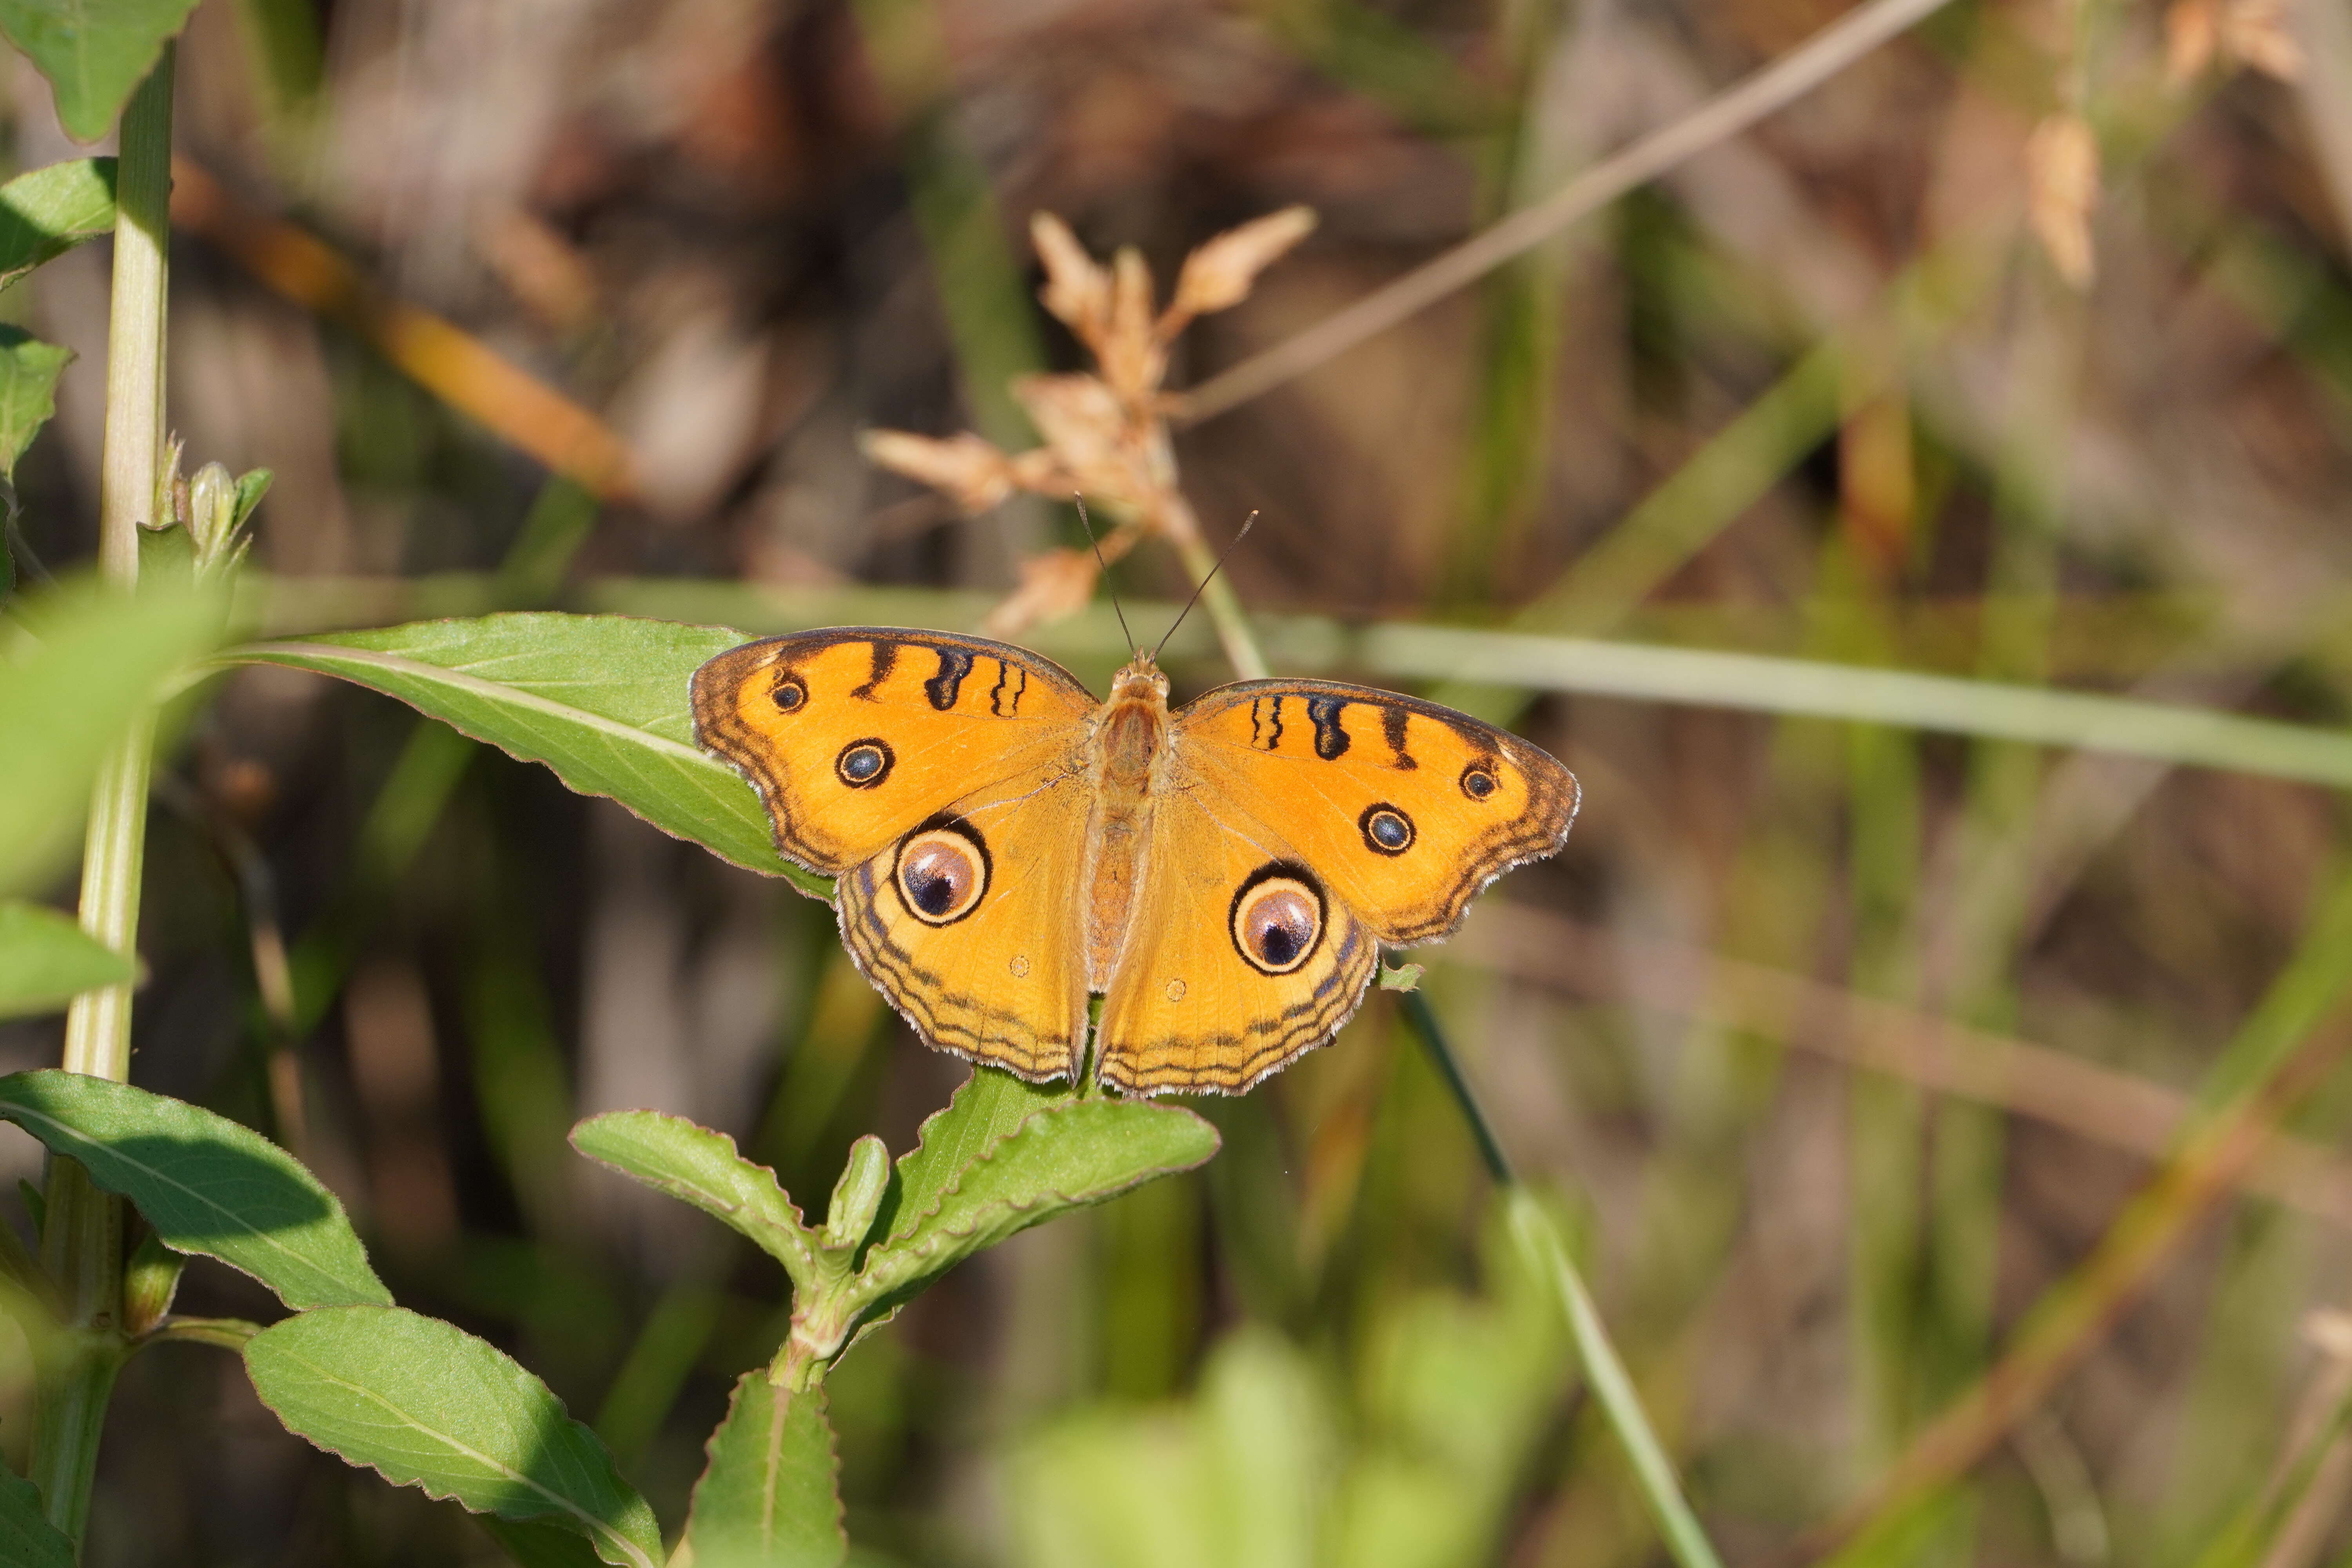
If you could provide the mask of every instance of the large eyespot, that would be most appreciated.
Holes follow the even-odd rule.
[[[803,706],[807,700],[807,690],[804,683],[797,676],[782,673],[772,689],[772,700],[778,710],[786,713],[794,712]]]
[[[836,760],[836,774],[843,783],[852,788],[867,788],[880,784],[887,778],[895,763],[895,754],[886,742],[877,738],[866,738],[852,742],[838,753]]]
[[[1391,857],[1401,855],[1411,847],[1416,837],[1416,829],[1411,818],[1399,808],[1388,803],[1379,802],[1366,808],[1359,819],[1359,826],[1366,847],[1378,854]]]
[[[1499,786],[1489,763],[1474,762],[1465,768],[1460,778],[1460,787],[1465,795],[1474,800],[1484,801],[1493,795]]]
[[[1278,861],[1261,868],[1244,881],[1235,895],[1230,910],[1230,934],[1239,954],[1254,968],[1266,974],[1284,974],[1298,969],[1318,948],[1326,921],[1322,891],[1302,867]]]
[[[898,854],[894,879],[902,902],[909,913],[928,925],[943,926],[964,918],[976,908],[991,881],[992,859],[977,831],[960,819],[950,818],[921,827],[903,840]],[[1016,958],[1016,975],[1027,966]]]

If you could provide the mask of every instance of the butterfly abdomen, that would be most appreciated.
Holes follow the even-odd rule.
[[[1100,990],[1107,985],[1134,913],[1135,892],[1149,837],[1156,776],[1164,749],[1168,721],[1164,679],[1132,679],[1124,672],[1103,712],[1095,738],[1096,788],[1085,876],[1089,989]]]

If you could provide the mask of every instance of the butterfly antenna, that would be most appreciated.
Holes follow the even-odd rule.
[[[1103,553],[1100,542],[1094,531],[1082,496],[1074,491],[1073,501],[1098,562],[1105,587],[1110,597],[1125,639],[1129,641],[1131,656],[1139,651],[1126,622],[1114,585],[1109,579],[1108,560]]]
[[[1255,509],[1248,516],[1234,538],[1221,553],[1209,574],[1204,576],[1152,652],[1152,659],[1156,662],[1160,652],[1194,606],[1230,555],[1250,531],[1260,514]]]

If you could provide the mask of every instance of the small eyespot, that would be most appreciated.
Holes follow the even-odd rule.
[[[778,710],[787,713],[795,711],[803,706],[807,699],[806,686],[799,678],[788,675],[778,680],[772,692],[772,699]]]
[[[1170,980],[1164,989],[1164,993],[1168,1001],[1171,1003],[1181,1002],[1188,991],[1186,984],[1181,978],[1174,978]]]
[[[1401,855],[1412,846],[1417,835],[1412,820],[1398,807],[1381,801],[1368,807],[1359,817],[1360,831],[1368,848],[1378,854],[1392,857]]]
[[[918,831],[903,842],[898,858],[896,880],[902,900],[909,913],[929,925],[945,925],[965,917],[977,906],[989,882],[989,859],[982,845],[962,826],[946,826]],[[1027,970],[1026,959],[1015,957],[1013,973],[1018,976]]]
[[[1244,883],[1233,902],[1230,931],[1238,952],[1253,967],[1266,974],[1288,973],[1301,966],[1317,948],[1324,925],[1324,908],[1320,891],[1290,867],[1278,863],[1262,868]]]
[[[895,755],[887,744],[877,738],[867,738],[852,742],[836,757],[836,774],[844,784],[853,788],[866,788],[881,784],[895,764]]]
[[[1493,773],[1481,764],[1474,763],[1465,770],[1460,780],[1461,789],[1470,799],[1482,801],[1492,795],[1499,786]]]
[[[1026,954],[1015,953],[1009,962],[1010,973],[1016,978],[1026,977],[1030,971],[1030,962]]]

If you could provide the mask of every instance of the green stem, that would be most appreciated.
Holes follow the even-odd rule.
[[[152,520],[161,485],[163,439],[163,370],[173,47],[171,44],[127,105],[121,121],[108,374],[108,406],[101,474],[100,563],[107,583],[126,594],[137,586],[140,524]],[[47,1185],[44,1259],[63,1297],[64,1326],[41,1370],[32,1466],[50,1521],[79,1545],[87,1516],[106,1407],[126,1348],[121,1330],[121,1200],[96,1190],[78,1163],[53,1160]],[[135,947],[154,719],[152,711],[136,722],[100,770],[87,832],[79,910],[82,928],[120,952]],[[124,984],[82,994],[69,1008],[62,1063],[66,1070],[124,1081],[130,1066],[131,986]]]
[[[1721,1568],[1720,1561],[1681,1490],[1672,1463],[1651,1426],[1635,1390],[1550,1213],[1527,1186],[1518,1183],[1426,999],[1417,991],[1402,994],[1403,1010],[1468,1121],[1490,1173],[1502,1189],[1513,1240],[1530,1268],[1558,1289],[1585,1373],[1634,1469],[1639,1485],[1668,1549],[1681,1568]]]
[[[1271,670],[1251,628],[1237,595],[1221,573],[1216,573],[1217,558],[1196,534],[1177,540],[1180,555],[1193,583],[1206,584],[1201,591],[1201,601],[1217,631],[1223,649],[1239,679],[1258,679],[1270,676]]]

